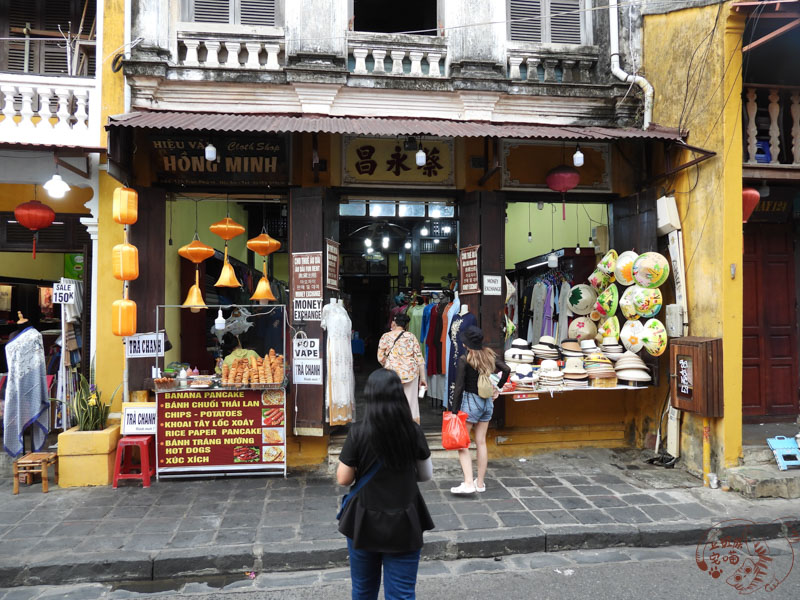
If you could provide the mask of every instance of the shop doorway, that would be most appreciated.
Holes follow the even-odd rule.
[[[774,224],[751,223],[744,225],[743,365],[743,416],[745,421],[767,417],[776,420],[793,420],[798,413],[798,386],[797,375],[798,363],[794,242],[791,223]]]

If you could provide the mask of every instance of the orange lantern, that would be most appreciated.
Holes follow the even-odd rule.
[[[214,255],[215,251],[213,248],[203,243],[196,237],[195,237],[192,242],[181,247],[178,251],[179,255],[187,259],[196,264],[200,263]]]
[[[270,236],[264,230],[260,235],[247,241],[247,248],[263,257],[268,255],[280,249],[281,243]]]
[[[225,246],[224,260],[223,265],[219,279],[215,284],[215,287],[226,287],[237,288],[242,286],[236,277],[234,269],[228,260],[228,253],[227,242]]]
[[[225,218],[211,225],[209,228],[211,232],[220,237],[226,241],[230,240],[245,232],[245,228],[230,217],[225,217]]]
[[[114,221],[119,224],[128,225],[136,223],[138,216],[138,193],[133,189],[125,187],[119,187],[114,190],[112,203],[113,217]]]
[[[126,281],[134,280],[138,278],[139,274],[138,253],[138,249],[134,246],[126,242],[121,244],[115,245],[112,250],[112,256],[113,274],[116,279]]]
[[[275,301],[276,299],[271,290],[271,286],[267,277],[266,268],[266,259],[263,262],[263,276],[258,283],[256,289],[250,299],[253,300],[262,300]]]
[[[136,334],[137,318],[137,307],[134,301],[125,298],[114,301],[112,305],[112,334],[119,336],[130,336]]]
[[[182,306],[190,309],[194,313],[198,313],[202,309],[207,309],[207,305],[205,304],[199,284],[199,268],[196,267],[195,280],[195,284],[190,288],[185,301]]]

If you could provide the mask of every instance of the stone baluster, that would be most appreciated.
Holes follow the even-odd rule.
[[[407,52],[403,50],[393,50],[389,53],[393,62],[391,74],[396,75],[400,75],[404,74],[403,64],[403,60]]]
[[[582,83],[591,83],[591,70],[593,65],[593,61],[589,60],[578,60],[579,82]]]
[[[0,130],[8,130],[6,131],[16,130],[16,123],[14,119],[16,115],[16,110],[14,106],[14,98],[16,91],[15,86],[7,86],[5,85],[0,87],[0,91],[3,93],[4,101],[2,112],[4,118],[2,122],[0,122]]]
[[[234,69],[240,67],[239,58],[239,53],[242,45],[238,42],[233,42],[229,41],[224,43],[224,46],[227,51],[227,56],[224,64],[221,64],[221,66]]]
[[[790,96],[791,102],[790,112],[791,116],[792,156],[792,165],[800,165],[800,91],[793,91]]]
[[[411,61],[410,75],[413,76],[420,77],[423,75],[422,68],[422,60],[424,56],[424,52],[413,50],[409,52],[409,57]]]
[[[368,49],[364,48],[354,48],[352,51],[355,61],[354,74],[365,75],[369,73],[366,66],[366,58],[369,53]]]
[[[522,56],[509,56],[509,78],[512,80],[521,80],[520,66],[524,60]]]
[[[184,61],[184,66],[195,67],[199,66],[198,54],[199,40],[184,39],[183,42],[186,48],[186,55]]]
[[[441,53],[428,53],[427,58],[429,66],[428,77],[441,77],[442,73],[440,67],[440,61],[442,57]]]
[[[770,87],[768,112],[770,118],[769,135],[771,159],[770,164],[778,164],[780,151],[780,127],[778,121],[780,109],[779,101],[780,97],[778,90]]]
[[[20,113],[21,119],[19,125],[19,130],[30,130],[35,128],[32,118],[34,115],[33,105],[34,89],[31,87],[19,87],[19,92],[22,98],[22,103]]]
[[[53,124],[50,119],[58,116],[52,112],[50,106],[50,101],[53,95],[52,89],[43,87],[38,89],[39,97],[39,115],[41,119],[36,129],[53,129]]]
[[[260,69],[261,67],[259,60],[259,54],[261,47],[261,42],[245,42],[245,46],[248,54],[246,63],[244,68],[253,69]]]
[[[70,95],[70,90],[66,88],[57,88],[55,91],[58,98],[58,109],[57,113],[58,121],[55,126],[55,129],[59,131],[65,132],[70,130],[70,120],[71,116],[69,107]]]
[[[527,71],[526,77],[526,81],[531,82],[539,83],[538,67],[541,61],[541,59],[537,57],[528,56],[526,59]]]
[[[220,49],[222,45],[221,41],[212,40],[208,40],[204,42],[207,52],[206,60],[204,64],[208,67],[220,67],[219,57]]]
[[[576,60],[563,59],[561,62],[562,66],[562,83],[572,83],[575,81],[574,76],[574,69],[577,63]]]
[[[555,58],[546,58],[543,60],[544,68],[544,81],[547,83],[556,82],[557,80],[555,70],[559,63],[559,59]]]
[[[385,74],[385,64],[386,50],[382,49],[373,49],[372,54],[374,61],[373,74]]]
[[[74,94],[76,101],[75,115],[76,121],[72,129],[81,130],[89,130],[88,118],[89,88],[86,88],[75,89]]]
[[[747,117],[746,137],[747,147],[747,163],[752,164],[756,163],[756,154],[757,144],[756,146],[757,128],[755,118],[757,110],[757,93],[755,88],[749,87],[746,92],[746,101],[745,106]]]
[[[265,67],[268,70],[280,70],[280,65],[278,59],[280,51],[280,45],[276,43],[274,44],[265,44],[264,47],[267,54],[267,61]]]

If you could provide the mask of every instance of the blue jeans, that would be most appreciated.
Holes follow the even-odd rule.
[[[351,539],[347,538],[352,584],[352,600],[377,600],[381,581],[381,566],[383,567],[384,589],[384,596],[386,600],[414,600],[417,574],[420,557],[420,550],[403,553],[381,553],[355,549]]]

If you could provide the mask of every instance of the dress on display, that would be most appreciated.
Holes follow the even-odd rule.
[[[321,327],[327,331],[326,358],[327,375],[326,386],[326,405],[329,415],[329,424],[334,425],[342,425],[353,421],[353,414],[355,383],[353,367],[351,339],[352,323],[350,318],[343,306],[338,303],[331,303],[324,306],[322,312]]]
[[[417,305],[409,308],[407,314],[410,319],[408,327],[408,331],[412,333],[417,339],[420,344],[424,344],[421,334],[423,313],[426,308],[422,305]]]
[[[423,311],[420,339],[423,356],[427,357],[427,339],[430,327],[431,319],[431,314],[434,307],[434,303],[425,304]]]
[[[453,406],[458,365],[458,360],[461,355],[465,353],[465,347],[459,336],[460,332],[471,326],[477,326],[477,318],[471,313],[467,313],[463,315],[455,315],[451,324],[449,333],[450,347],[449,367],[447,374],[447,406],[451,407]]]

